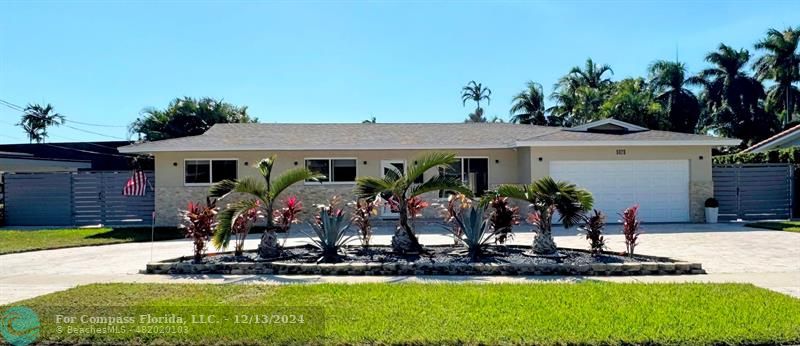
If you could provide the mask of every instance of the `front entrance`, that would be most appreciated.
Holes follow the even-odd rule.
[[[403,173],[405,173],[406,169],[406,164],[405,160],[381,160],[381,178],[385,177],[390,170],[394,169]],[[388,204],[389,203],[384,203],[381,207],[380,213],[382,217],[387,218],[395,218],[399,217],[397,210],[393,210]]]

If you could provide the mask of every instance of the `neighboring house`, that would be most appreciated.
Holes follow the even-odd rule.
[[[613,223],[623,209],[637,202],[641,205],[641,218],[646,222],[702,222],[704,200],[713,196],[711,153],[713,147],[738,145],[741,141],[708,136],[650,130],[613,119],[608,119],[572,128],[560,128],[500,123],[466,124],[461,123],[427,124],[217,124],[202,135],[136,144],[118,148],[123,153],[152,153],[155,157],[155,179],[157,224],[174,226],[178,221],[178,210],[190,200],[202,201],[211,184],[217,181],[258,175],[253,167],[260,159],[277,153],[276,172],[303,165],[329,176],[325,182],[298,184],[288,193],[299,195],[308,209],[335,194],[351,196],[356,176],[381,176],[386,167],[394,166],[405,169],[417,155],[427,151],[453,152],[460,158],[453,171],[478,193],[502,183],[526,183],[547,176],[570,181],[588,189],[594,194],[596,208],[604,211]],[[432,170],[426,176],[440,173]]]
[[[144,158],[137,158],[137,155],[120,154],[116,148],[131,144],[131,141],[102,141],[100,142],[77,142],[26,144],[0,144],[0,172],[44,172],[90,170],[129,170],[134,167],[133,162],[135,157],[138,161],[135,165],[144,169],[152,169],[152,159]]]
[[[742,152],[759,153],[779,149],[800,146],[800,125],[796,125],[775,135],[753,145]]]

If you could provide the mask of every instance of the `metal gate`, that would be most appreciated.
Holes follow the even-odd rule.
[[[788,219],[792,217],[793,171],[791,164],[738,164],[736,165],[715,165],[713,169],[714,193],[720,204],[719,211],[719,219],[726,220]]]
[[[122,189],[131,175],[131,171],[82,171],[80,172],[33,173],[23,173],[5,174],[5,199],[6,225],[44,225],[59,226],[74,225],[78,226],[99,224],[116,226],[123,225],[149,225],[154,211],[154,172],[146,172],[148,183],[145,196],[122,196]]]

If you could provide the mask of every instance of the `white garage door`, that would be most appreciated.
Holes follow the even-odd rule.
[[[619,214],[626,208],[638,203],[640,207],[640,217],[643,222],[689,222],[689,160],[642,160],[640,161],[551,161],[550,166],[550,175],[557,180],[565,180],[587,189],[593,194],[595,201],[595,208],[604,212],[608,217],[608,222],[615,222],[620,219]]]

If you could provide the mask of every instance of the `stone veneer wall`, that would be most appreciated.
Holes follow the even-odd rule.
[[[714,196],[713,181],[693,182],[690,183],[690,222],[701,223],[705,222],[705,212],[704,207],[706,199]]]

